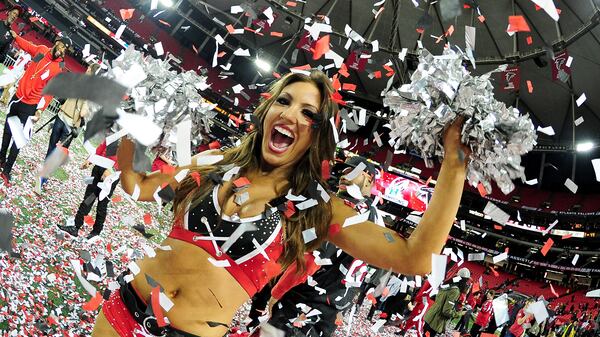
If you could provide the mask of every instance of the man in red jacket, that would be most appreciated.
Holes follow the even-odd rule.
[[[20,148],[25,145],[26,141],[29,137],[23,132],[28,128],[24,128],[29,118],[34,124],[40,117],[41,113],[50,104],[52,96],[42,96],[42,91],[48,82],[55,76],[62,71],[64,55],[69,45],[68,39],[63,38],[56,40],[52,48],[42,45],[35,45],[19,36],[12,29],[10,33],[19,47],[32,56],[32,61],[19,81],[17,91],[9,102],[0,152],[0,165],[2,169],[0,176],[4,181],[5,185],[9,186],[11,169],[18,155]],[[7,151],[12,138],[13,142],[7,159]]]

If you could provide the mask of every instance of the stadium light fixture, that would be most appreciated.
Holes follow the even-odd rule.
[[[576,149],[577,152],[587,152],[594,148],[594,143],[590,142],[585,142],[577,144]]]
[[[174,4],[172,0],[160,0],[161,4],[164,6],[169,8],[173,6]]]
[[[258,57],[255,59],[255,63],[258,68],[262,70],[267,72],[271,71],[272,67],[270,63],[263,59]]]

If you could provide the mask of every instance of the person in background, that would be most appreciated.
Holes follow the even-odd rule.
[[[20,149],[24,144],[17,144],[17,139],[25,138],[25,143],[28,137],[25,126],[30,119],[34,124],[40,117],[42,112],[50,104],[52,96],[42,96],[43,89],[51,79],[62,71],[62,65],[66,50],[69,45],[69,40],[63,38],[56,40],[52,48],[42,45],[35,45],[19,36],[12,29],[10,32],[19,47],[31,55],[33,59],[19,82],[16,93],[9,104],[0,151],[0,164],[2,168],[0,175],[6,186],[10,186],[10,177],[11,171]],[[12,126],[19,125],[23,127],[12,130],[8,120],[14,120],[13,117],[19,120]],[[13,132],[22,134],[15,138],[7,158],[7,153],[13,136]]]
[[[471,337],[479,337],[482,329],[486,328],[490,322],[493,312],[493,307],[492,303],[494,298],[495,293],[493,290],[489,290],[485,296],[487,300],[483,303],[474,323],[471,328],[470,333]]]
[[[268,324],[284,332],[286,336],[323,336],[332,336],[337,327],[336,322],[340,321],[341,311],[351,306],[353,300],[366,273],[366,265],[361,261],[355,259],[331,243],[325,242],[318,251],[320,259],[331,259],[331,264],[322,266],[311,276],[317,287],[306,280],[308,275],[303,276],[300,282],[295,281],[293,275],[296,270],[288,269],[274,287],[267,286],[254,296],[258,303],[253,303],[250,315],[252,322],[249,327],[257,326],[259,314],[264,311],[266,302],[269,293],[280,300],[272,306],[272,314]],[[371,188],[378,172],[377,168],[364,157],[356,156],[347,159],[339,183],[337,195],[343,199],[346,205],[350,206],[357,210],[363,210],[369,213],[369,220],[374,221],[377,216],[377,210],[372,207]],[[303,317],[303,308],[298,308],[300,303],[317,310],[321,313],[308,318]],[[362,164],[364,168],[351,179],[346,175]],[[302,326],[290,323],[299,318],[303,322]],[[357,187],[358,195],[352,192],[353,186]],[[297,283],[293,287],[286,285]],[[283,293],[282,297],[277,295]]]
[[[73,139],[77,137],[84,122],[84,118],[89,114],[87,100],[70,98],[65,100],[62,104],[54,122],[50,136],[47,152],[45,158],[47,159],[59,144],[64,148],[69,148]],[[94,63],[89,65],[85,73],[87,75],[95,74],[100,68],[99,64]],[[47,181],[49,177],[40,177],[39,183],[36,187],[36,192],[40,195],[44,185]]]
[[[118,141],[114,142],[107,146],[105,139],[96,149],[96,155],[107,158],[115,162],[113,168],[105,168],[98,165],[94,165],[92,172],[93,181],[87,185],[82,202],[79,207],[75,217],[74,226],[57,225],[59,229],[74,237],[78,236],[79,230],[82,226],[86,215],[88,215],[95,201],[97,200],[96,216],[92,231],[89,234],[86,239],[88,240],[100,234],[103,228],[107,213],[107,208],[113,193],[119,181],[119,176],[113,172],[118,170],[118,166],[116,162],[117,157],[116,154],[118,146]],[[88,159],[81,167],[81,169],[86,169],[92,164]]]
[[[467,298],[465,306],[465,315],[463,315],[461,319],[456,326],[455,329],[461,333],[465,333],[467,330],[472,318],[472,314],[478,302],[482,292],[478,292],[471,294]]]
[[[160,145],[158,145],[153,148],[153,151],[156,155],[151,167],[151,172],[161,171],[162,168],[167,165],[172,166],[176,165],[175,161],[172,159],[171,150],[170,148]]]
[[[525,302],[525,304],[523,308],[519,310],[515,318],[514,323],[510,327],[506,335],[508,337],[523,337],[525,334],[525,325],[530,323],[533,319],[533,315],[527,312],[529,306],[534,303],[534,298],[528,298]]]
[[[464,267],[459,270],[457,274],[461,279],[457,282],[452,284],[444,288],[440,288],[439,292],[436,296],[435,302],[425,314],[424,319],[424,326],[423,330],[425,334],[429,333],[429,337],[434,337],[439,334],[444,334],[447,322],[458,317],[465,313],[456,311],[456,305],[461,293],[466,293],[469,289],[469,282],[471,275],[470,270]]]
[[[12,26],[13,22],[22,14],[22,8],[18,6],[14,6],[5,11],[6,13],[6,18],[0,22],[0,62],[4,62],[5,58],[9,51],[14,39],[13,35],[11,34]]]

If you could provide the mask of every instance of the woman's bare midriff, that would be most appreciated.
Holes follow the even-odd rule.
[[[174,239],[168,238],[161,245],[170,246],[171,250],[157,250],[155,258],[146,258],[136,261],[141,270],[132,282],[133,287],[149,304],[152,287],[146,282],[146,274],[162,286],[166,295],[173,301],[174,305],[166,315],[174,328],[203,337],[221,337],[228,331],[225,326],[210,327],[207,322],[219,322],[229,325],[232,318],[237,310],[249,297],[246,292],[226,269],[216,267],[207,259],[211,256],[205,250],[186,242]]]

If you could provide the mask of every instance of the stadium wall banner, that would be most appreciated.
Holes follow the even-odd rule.
[[[536,266],[562,271],[567,271],[583,273],[600,273],[600,269],[590,268],[581,268],[565,266],[561,266],[549,263],[542,262],[531,260],[524,258],[511,255],[508,255],[508,259]],[[450,236],[449,237],[451,240],[462,244],[476,250],[485,252],[492,255],[498,255],[502,252],[474,244],[464,240]]]

